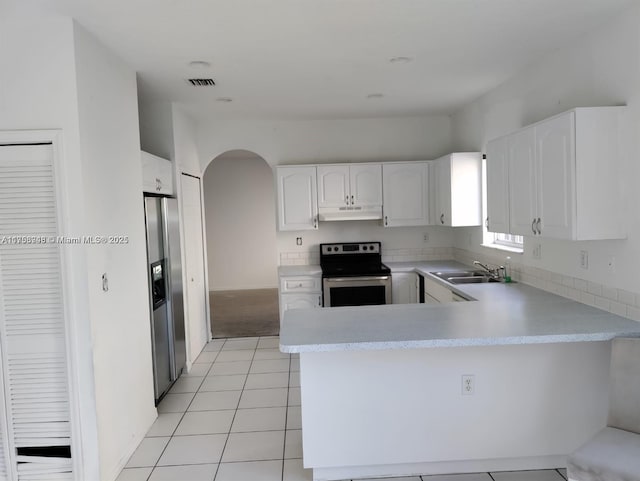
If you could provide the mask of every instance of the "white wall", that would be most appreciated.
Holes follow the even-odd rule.
[[[70,19],[32,14],[22,15],[18,12],[7,12],[2,5],[0,12],[0,62],[4,67],[0,69],[0,130],[58,129],[62,132],[63,171],[59,173],[66,186],[66,198],[61,200],[61,206],[66,214],[63,220],[63,233],[72,237],[85,234],[82,167],[80,150],[73,36],[73,25]],[[72,306],[67,316],[74,325],[74,330],[70,333],[73,355],[77,361],[72,367],[71,377],[75,380],[73,402],[77,403],[76,432],[80,437],[74,440],[76,447],[82,450],[83,471],[80,476],[88,480],[98,480],[99,474],[97,432],[95,407],[91,334],[85,250],[76,246],[65,248],[65,265],[71,285],[70,291]],[[46,78],[46,89],[42,86]]]
[[[223,290],[277,288],[277,283],[275,205],[274,183],[272,170],[263,159],[248,152],[242,152],[244,156],[224,154],[213,161],[206,170],[203,180],[206,219],[209,286],[210,291]]]
[[[256,153],[271,165],[332,162],[411,160],[425,160],[434,159],[450,151],[451,141],[451,122],[448,116],[421,117],[326,120],[254,120],[220,120],[200,123],[198,127],[198,140],[202,170],[215,158],[226,151],[242,149]]]
[[[640,8],[636,7],[575,43],[560,49],[525,70],[488,94],[469,105],[453,116],[454,149],[484,151],[488,140],[573,107],[627,104],[627,108],[620,134],[624,178],[620,187],[626,195],[627,202],[619,207],[628,214],[628,240],[576,242],[525,238],[525,252],[522,258],[523,264],[619,288],[623,288],[639,292],[637,274],[640,269],[640,218],[638,214],[640,195],[637,185],[640,174],[640,164],[638,157],[640,150],[640,25]],[[456,230],[455,247],[488,253],[479,246],[482,240],[481,227]],[[581,250],[587,250],[589,255],[589,270],[579,268],[579,255]],[[533,242],[540,242],[542,249],[542,260],[532,260]],[[612,270],[607,264],[610,258],[615,258],[615,266]],[[597,193],[597,184],[592,187]]]
[[[100,451],[101,480],[113,480],[156,417],[154,401],[147,279],[146,245],[144,225],[137,94],[136,73],[109,51],[84,29],[76,24],[74,29],[82,168],[86,217],[86,233],[92,235],[126,235],[128,243],[87,246],[87,278],[93,341],[97,416]],[[101,277],[104,272],[109,276],[109,291],[103,293]]]
[[[178,174],[183,172],[197,177],[201,177],[201,172],[196,139],[196,124],[192,118],[182,110],[182,108],[174,103],[171,110],[172,124],[173,151],[171,157],[165,157],[175,161]]]
[[[217,156],[229,150],[242,149],[254,152],[265,159],[270,165],[335,162],[424,160],[434,159],[451,151],[451,122],[449,116],[293,121],[277,120],[234,120],[214,121],[198,124],[198,141],[201,162],[203,169]],[[277,251],[274,255],[278,263],[281,254],[288,253],[317,254],[319,242],[359,240],[381,240],[385,249],[395,249],[451,246],[451,230],[434,227],[412,228],[383,228],[380,222],[349,222],[321,223],[319,231],[291,232],[277,233]],[[297,246],[294,239],[303,235],[303,247]],[[423,243],[424,232],[429,232],[430,238],[428,245]]]
[[[172,106],[171,102],[159,98],[149,93],[145,93],[143,89],[139,89],[138,103],[139,117],[139,130],[141,149],[145,151],[166,159],[173,159],[174,149],[173,119]]]

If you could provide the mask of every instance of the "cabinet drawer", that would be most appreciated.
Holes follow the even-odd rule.
[[[307,292],[321,292],[321,281],[320,277],[308,277],[286,277],[280,279],[280,289],[282,293]]]

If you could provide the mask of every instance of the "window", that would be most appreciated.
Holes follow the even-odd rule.
[[[503,233],[493,233],[494,238],[492,243],[499,245],[519,249],[523,249],[523,236]]]

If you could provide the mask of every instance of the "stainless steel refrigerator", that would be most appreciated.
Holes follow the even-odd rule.
[[[151,326],[155,398],[157,403],[181,374],[186,362],[186,355],[181,255],[177,200],[169,197],[145,196],[144,200],[146,229],[148,269],[151,316]]]

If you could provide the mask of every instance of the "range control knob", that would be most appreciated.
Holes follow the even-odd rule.
[[[336,252],[340,249],[336,246],[334,248],[335,253]]]
[[[365,244],[363,247],[363,251],[364,249],[366,251],[368,248]]]

